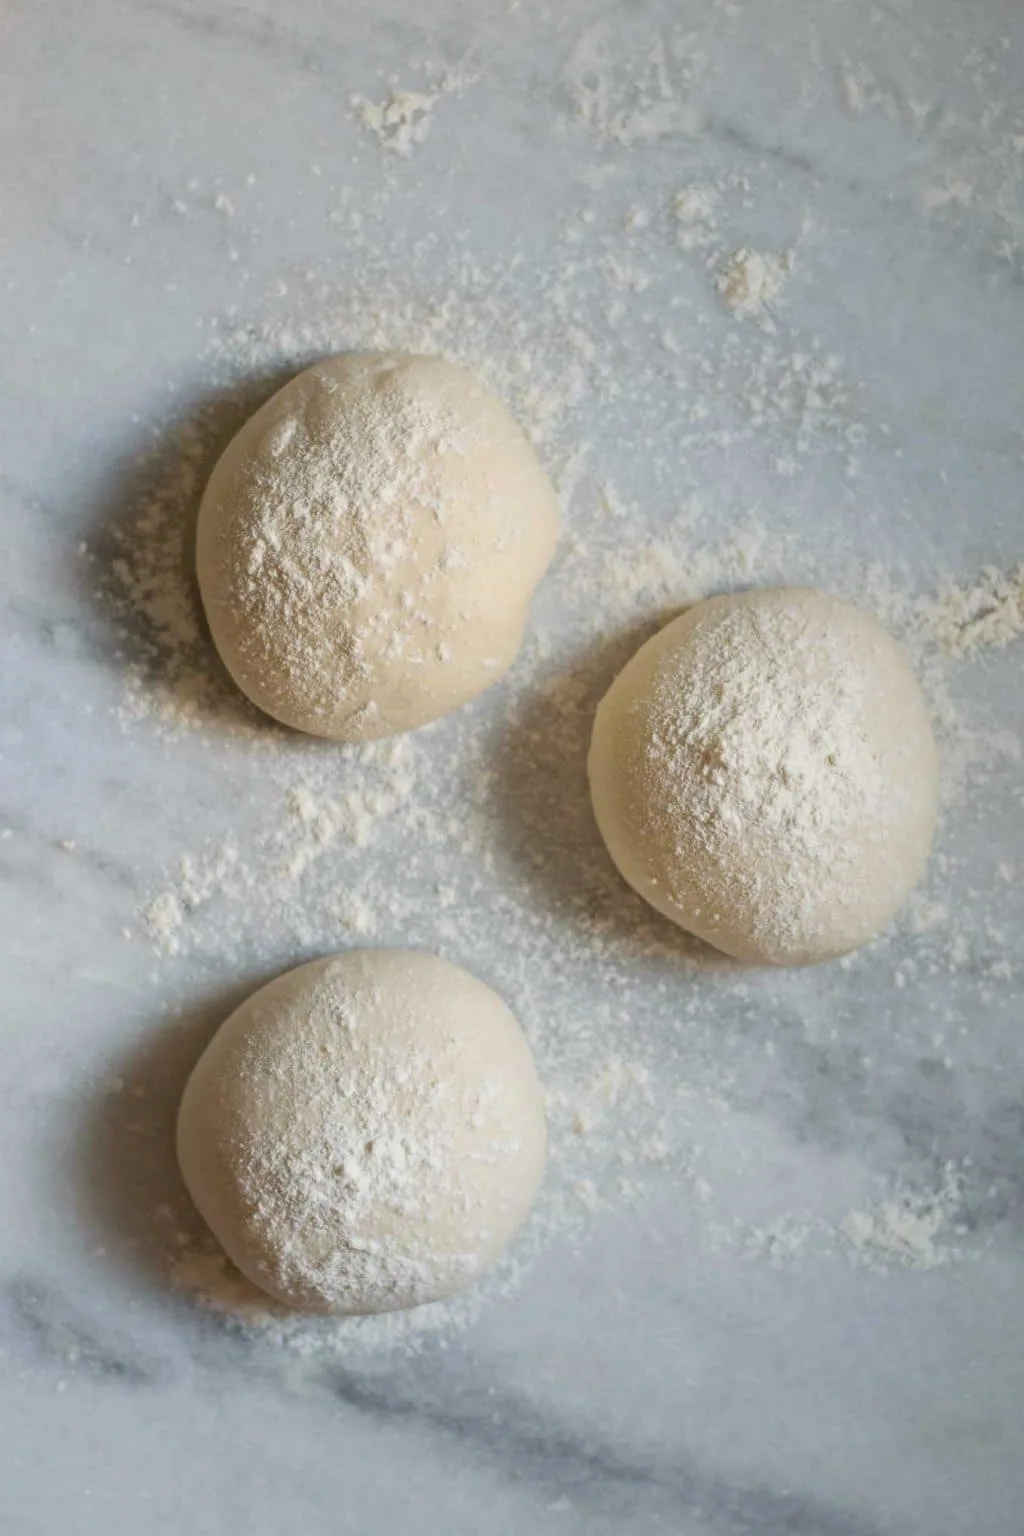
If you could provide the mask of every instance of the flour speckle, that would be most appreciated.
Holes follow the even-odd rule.
[[[395,87],[381,101],[373,101],[358,93],[352,97],[351,104],[361,126],[375,137],[384,150],[403,159],[409,158],[415,149],[426,141],[431,131],[435,106],[444,96],[460,93],[476,82],[478,74],[467,62],[441,74],[435,89],[416,90]]]
[[[761,317],[776,306],[792,268],[792,252],[766,253],[744,248],[733,252],[724,263],[717,279],[718,291],[727,307],[740,318]]]
[[[871,1268],[885,1272],[893,1268],[933,1269],[953,1262],[957,1255],[956,1246],[948,1239],[963,1234],[956,1221],[962,1198],[962,1178],[952,1165],[946,1165],[938,1188],[932,1192],[903,1190],[868,1207],[848,1212],[839,1223],[838,1234],[857,1259]]]
[[[438,98],[438,94],[407,90],[394,90],[378,104],[356,94],[351,100],[362,126],[374,135],[385,150],[407,159],[415,147],[424,143],[429,134],[434,106]]]
[[[181,944],[180,933],[184,916],[176,891],[165,891],[151,900],[143,910],[142,919],[156,946],[164,953],[173,954],[178,952]]]

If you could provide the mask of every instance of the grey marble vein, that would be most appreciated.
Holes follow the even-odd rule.
[[[0,1280],[0,1311],[7,1313],[8,1327],[13,1326],[14,1350],[24,1349],[34,1360],[71,1373],[82,1371],[93,1377],[119,1385],[154,1387],[167,1378],[167,1366],[133,1343],[82,1316],[60,1289],[45,1277],[26,1273]]]
[[[568,1498],[576,1510],[607,1513],[615,1508],[626,1518],[638,1499],[650,1500],[680,1531],[702,1530],[720,1536],[881,1536],[881,1527],[792,1490],[755,1485],[724,1477],[690,1455],[685,1447],[644,1451],[553,1415],[530,1397],[455,1379],[449,1392],[435,1356],[424,1368],[391,1379],[338,1370],[328,1378],[335,1394],[346,1405],[385,1424],[403,1420],[466,1447],[512,1476]]]
[[[330,29],[292,25],[271,15],[259,13],[244,5],[227,3],[223,0],[195,5],[167,0],[143,0],[144,9],[175,24],[198,37],[219,43],[237,44],[267,55],[270,62],[315,75],[324,73],[345,56]]]

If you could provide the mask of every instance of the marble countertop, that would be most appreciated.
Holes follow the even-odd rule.
[[[1017,1536],[1024,1506],[1024,1088],[1021,753],[1024,643],[972,647],[971,619],[1005,604],[1024,529],[1024,15],[1015,0],[564,0],[378,0],[94,0],[90,5],[13,0],[0,15],[0,588],[5,634],[0,772],[5,1048],[0,1168],[0,1529],[14,1536],[492,1533],[723,1536]],[[535,433],[567,503],[564,547],[539,598],[522,664],[494,693],[413,743],[411,760],[341,758],[235,713],[201,638],[190,637],[179,539],[216,446],[260,393],[318,351],[352,345],[436,346],[489,370]],[[514,1263],[469,1308],[401,1329],[240,1326],[181,1285],[194,1249],[170,1139],[176,1095],[210,1028],[261,978],[359,938],[435,947],[492,980],[525,1022],[553,1096],[550,1188]],[[850,962],[777,975],[712,964],[636,903],[608,867],[587,812],[581,754],[594,701],[642,627],[702,590],[771,579],[814,580],[875,603],[911,644],[937,706],[947,768],[947,805],[929,881],[895,929]],[[331,810],[333,774],[378,816],[366,847]],[[288,823],[304,785],[327,819]]]

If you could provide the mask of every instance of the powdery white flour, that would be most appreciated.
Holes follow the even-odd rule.
[[[789,251],[799,248],[799,283],[816,281],[813,247],[796,226],[768,234],[743,227],[758,197],[771,199],[766,164],[752,156],[742,175],[686,166],[711,45],[681,34],[625,55],[606,28],[580,36],[565,69],[567,108],[558,126],[584,157],[575,201],[562,209],[550,250],[524,270],[475,244],[410,238],[402,274],[378,254],[394,241],[398,183],[438,143],[427,132],[461,104],[414,68],[394,88],[368,82],[356,107],[363,155],[379,157],[386,181],[370,199],[339,185],[328,221],[348,264],[343,279],[295,268],[205,322],[203,370],[222,396],[169,429],[131,516],[82,556],[122,633],[121,729],[169,742],[211,743],[226,764],[258,763],[260,792],[209,839],[198,835],[143,893],[139,921],[162,978],[204,989],[242,960],[274,969],[351,944],[420,942],[469,964],[485,953],[528,1034],[547,1093],[551,1173],[519,1243],[498,1273],[463,1298],[352,1325],[276,1313],[225,1263],[186,1206],[153,1214],[178,1282],[295,1351],[314,1354],[405,1342],[466,1323],[549,1246],[581,1243],[606,1212],[664,1202],[685,1210],[690,1242],[782,1268],[821,1260],[885,1271],[966,1261],[978,1251],[963,1212],[986,1198],[966,1157],[935,1159],[932,1130],[891,1170],[859,1162],[861,1099],[913,1137],[858,1011],[868,976],[891,982],[883,1028],[899,1065],[930,1073],[939,1106],[953,1067],[970,1056],[963,996],[998,1002],[1014,986],[1001,925],[1020,873],[1007,858],[965,903],[955,834],[983,814],[989,785],[1020,769],[1021,742],[974,704],[972,679],[1021,633],[1021,567],[911,574],[885,541],[903,511],[860,502],[863,456],[899,451],[852,366],[822,336],[794,325]],[[355,749],[315,745],[262,719],[226,681],[205,635],[190,569],[191,528],[202,485],[224,441],[288,374],[325,353],[357,348],[442,353],[487,379],[527,429],[566,504],[567,527],[514,674],[501,694],[417,735]],[[611,868],[589,817],[583,763],[597,699],[637,645],[683,606],[714,591],[782,582],[814,584],[871,608],[906,647],[927,694],[939,737],[947,822],[927,878],[889,937],[835,967],[832,984],[845,1016],[692,944],[634,899]],[[950,197],[926,199],[920,216],[939,221],[1011,205],[1022,164],[1009,122],[942,140]],[[749,1111],[764,1086],[785,1084],[829,1152],[829,1191],[764,1197],[763,1168],[789,1169],[786,1150]],[[850,115],[906,118],[910,108],[868,58],[846,61],[837,89]],[[670,149],[670,183],[636,207],[634,158]],[[243,199],[227,187],[220,212],[241,244]],[[808,483],[820,501],[820,520],[785,516]],[[869,511],[885,537],[853,537]]]

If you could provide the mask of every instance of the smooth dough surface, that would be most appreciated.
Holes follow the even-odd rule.
[[[814,590],[788,587],[716,597],[695,605],[643,645],[612,684],[598,709],[588,761],[594,812],[610,854],[626,880],[660,912],[724,952],[747,961],[790,964],[818,961],[855,949],[885,927],[923,871],[932,840],[938,806],[938,760],[925,700],[902,650],[874,617],[851,604]]]
[[[236,683],[256,705],[282,722],[309,733],[344,741],[368,740],[421,726],[481,693],[507,670],[519,649],[530,599],[554,552],[559,524],[558,500],[525,435],[500,401],[470,373],[437,357],[374,353],[337,355],[313,366],[288,383],[245,424],[219,459],[202,498],[197,533],[197,577],[215,645]]]
[[[526,1217],[544,1172],[546,1134],[541,1092],[529,1047],[514,1017],[495,992],[467,972],[429,953],[366,949],[317,960],[284,974],[253,995],[222,1025],[192,1072],[178,1114],[178,1156],[185,1182],[199,1211],[234,1263],[255,1284],[288,1306],[319,1313],[374,1313],[418,1305],[463,1289],[492,1265]]]

